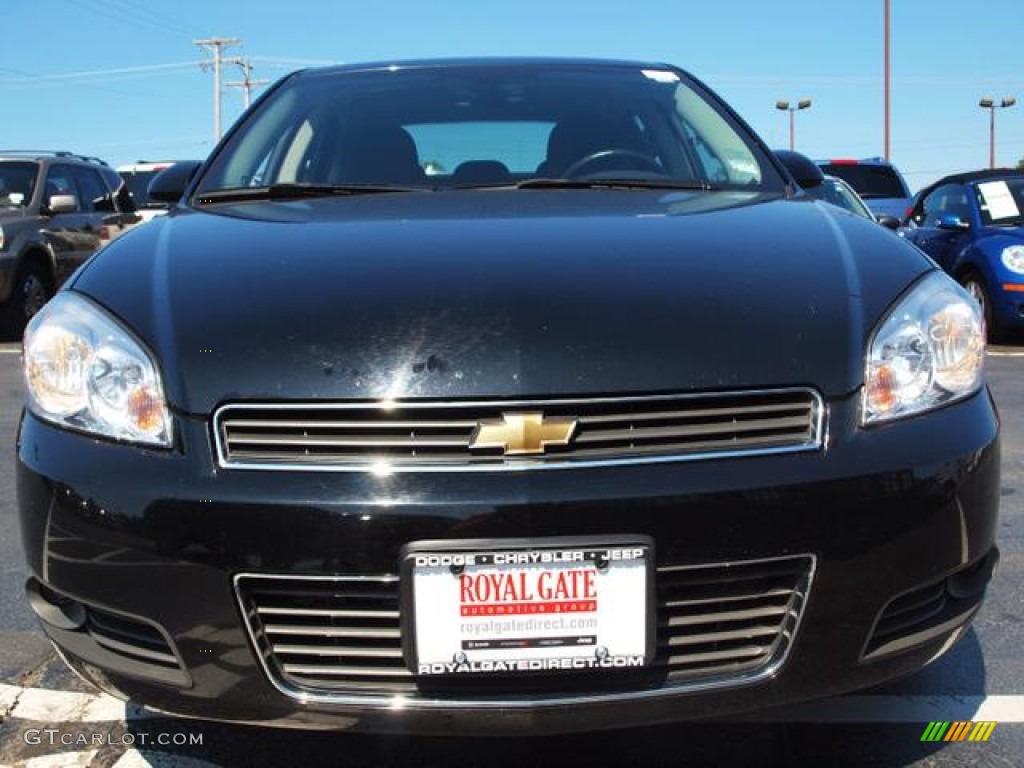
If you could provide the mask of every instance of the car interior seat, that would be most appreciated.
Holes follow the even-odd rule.
[[[385,184],[404,185],[422,183],[426,175],[419,163],[418,152],[412,136],[403,128],[396,124],[375,122],[357,125],[345,135],[332,181],[336,183],[367,184]]]
[[[543,178],[559,178],[575,164],[592,155],[609,150],[625,150],[652,156],[651,148],[647,144],[638,125],[630,116],[624,114],[615,116],[590,114],[573,116],[556,124],[548,137],[546,159],[537,167],[537,175]]]

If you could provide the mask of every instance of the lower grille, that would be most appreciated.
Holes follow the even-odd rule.
[[[485,684],[468,678],[423,680],[412,675],[403,662],[398,577],[390,575],[375,577],[238,575],[235,586],[245,621],[268,674],[281,690],[296,696],[416,696],[425,690],[433,697],[545,694],[549,696],[602,693],[600,686],[607,685],[609,695],[630,687],[678,689],[749,682],[769,675],[782,663],[796,633],[812,580],[814,560],[810,555],[777,559],[713,565],[659,567],[656,574],[657,652],[653,665],[645,670],[602,677],[569,674],[552,676],[542,681],[513,676],[487,676]]]

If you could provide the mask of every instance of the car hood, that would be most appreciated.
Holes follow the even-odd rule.
[[[934,268],[918,250],[870,222],[805,198],[787,200],[744,193],[482,190],[226,205],[163,216],[111,244],[80,272],[72,287],[108,308],[150,347],[161,367],[168,399],[177,409],[207,414],[219,404],[235,400],[518,397],[729,390],[810,385],[831,396],[852,392],[862,381],[864,340],[885,308],[919,275]]]

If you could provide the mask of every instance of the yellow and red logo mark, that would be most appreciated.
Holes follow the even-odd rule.
[[[934,721],[929,724],[920,740],[923,742],[988,741],[997,723],[993,721],[962,721],[948,722]]]

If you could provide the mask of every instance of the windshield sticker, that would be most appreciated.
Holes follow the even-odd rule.
[[[642,70],[642,74],[646,77],[657,82],[666,83],[675,83],[679,82],[679,78],[677,74],[671,71],[663,70],[654,70],[648,69],[646,70]]]
[[[1014,198],[1006,182],[1001,180],[991,182],[979,183],[977,186],[983,202],[983,207],[987,209],[992,220],[1008,219],[1020,216],[1020,211]]]

